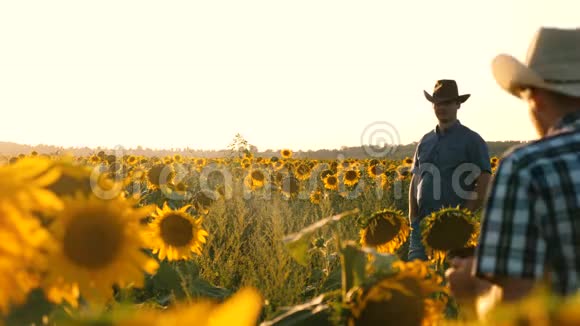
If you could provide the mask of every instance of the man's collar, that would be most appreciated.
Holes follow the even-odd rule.
[[[557,134],[558,133],[576,129],[580,129],[580,109],[575,112],[569,113],[564,116],[555,126],[549,129],[548,134],[549,135]]]
[[[461,124],[459,120],[458,119],[450,126],[449,126],[442,134],[438,124],[435,128],[434,130],[435,134],[439,135],[443,134],[447,134],[458,128]]]

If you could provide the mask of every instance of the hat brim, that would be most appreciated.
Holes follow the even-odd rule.
[[[460,103],[464,103],[470,96],[470,94],[458,95],[460,96],[445,98],[438,98],[436,99],[430,94],[424,90],[424,94],[426,99],[430,102],[435,104],[444,102],[449,101],[456,100]]]
[[[512,56],[504,54],[495,57],[492,63],[492,72],[496,81],[501,88],[513,95],[517,97],[521,97],[521,91],[527,88],[539,88],[548,90],[574,97],[580,97],[580,83],[572,83],[552,84],[545,82],[543,78],[537,73]]]

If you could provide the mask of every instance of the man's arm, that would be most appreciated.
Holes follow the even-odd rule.
[[[489,280],[496,285],[501,288],[502,292],[501,299],[504,302],[512,302],[517,301],[522,299],[531,293],[537,281],[530,279],[526,279],[511,277],[496,277]]]
[[[486,171],[482,171],[480,175],[476,181],[475,190],[474,188],[475,197],[466,201],[465,206],[470,211],[474,212],[481,208],[487,194],[487,189],[491,178],[491,174]]]
[[[412,223],[415,218],[417,218],[418,211],[417,196],[417,184],[420,177],[419,174],[420,173],[418,156],[419,150],[419,145],[416,146],[415,152],[413,156],[412,175],[410,182],[409,189],[409,222]]]
[[[459,261],[452,262],[452,268],[446,272],[453,292],[460,297],[464,297],[467,303],[469,297],[475,298],[471,302],[476,306],[478,312],[487,311],[500,302],[516,301],[528,295],[536,282],[544,276],[544,266],[546,254],[546,245],[535,220],[530,218],[533,213],[529,204],[541,198],[530,195],[529,191],[532,180],[532,176],[528,170],[518,168],[517,160],[512,157],[506,157],[502,162],[494,178],[481,225],[481,232],[475,258],[471,258],[467,261]],[[475,287],[479,291],[465,292],[465,288],[474,288],[473,284],[480,284]]]
[[[410,182],[409,191],[409,221],[412,222],[417,216],[418,208],[416,194],[416,183],[417,177],[414,173],[413,175]]]
[[[503,276],[497,277],[492,277],[488,279],[481,279],[472,275],[474,257],[467,258],[454,258],[451,262],[451,267],[446,272],[446,276],[449,281],[450,289],[453,295],[461,305],[466,317],[472,318],[476,316],[482,318],[489,312],[499,304],[503,302],[512,302],[520,300],[529,295],[533,288],[534,284],[534,280]]]
[[[474,192],[475,194],[474,198],[468,199],[463,206],[473,212],[480,209],[487,195],[487,190],[491,177],[491,166],[489,152],[485,141],[477,134],[476,134],[471,146],[468,147],[468,153],[470,162],[476,165],[480,170],[480,174],[476,180]]]

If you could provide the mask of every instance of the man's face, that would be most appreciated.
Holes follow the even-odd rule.
[[[531,121],[535,128],[537,133],[540,138],[544,137],[547,133],[549,128],[542,113],[543,112],[538,106],[536,102],[532,101],[528,101],[529,112]]]
[[[452,101],[448,101],[436,103],[433,104],[433,108],[435,112],[437,118],[439,122],[444,123],[451,122],[455,120],[457,116],[457,111],[461,105],[455,100],[450,100]]]
[[[544,113],[546,109],[544,107],[545,100],[542,92],[538,90],[532,92],[530,89],[522,91],[523,92],[519,95],[527,102],[529,110],[528,110],[531,121],[537,133],[540,138],[544,137],[547,134],[549,126]]]

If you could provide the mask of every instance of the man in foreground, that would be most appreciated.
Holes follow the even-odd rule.
[[[502,159],[492,186],[485,209],[479,245],[476,250],[476,257],[454,258],[451,262],[451,267],[446,273],[454,296],[465,305],[475,307],[480,316],[499,302],[515,301],[523,298],[537,285],[545,281],[555,294],[568,295],[576,293],[580,287],[580,29],[569,30],[542,28],[537,33],[529,50],[526,64],[521,63],[511,56],[501,55],[494,59],[492,67],[495,79],[502,88],[525,101],[528,105],[531,120],[541,138],[527,145],[514,149]]]

